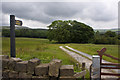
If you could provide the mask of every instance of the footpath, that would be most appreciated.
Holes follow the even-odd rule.
[[[66,48],[64,48],[63,46],[60,46],[59,48],[75,59],[79,64],[82,64],[84,62],[87,65],[85,66],[88,71],[90,69],[90,66],[92,64],[92,56],[87,54],[80,51],[76,50],[72,48],[67,46],[65,46]],[[112,78],[112,80],[113,80],[113,78],[118,78],[116,76],[103,76],[101,77],[103,79],[109,78],[109,79]],[[106,72],[107,73],[109,72],[109,73],[112,73],[117,71],[112,71],[112,70],[109,70],[109,69],[107,70],[105,69],[102,70],[102,72]],[[103,60],[104,62],[109,62],[104,60]],[[68,48],[67,50],[66,48]],[[85,56],[84,58],[83,56]],[[116,80],[116,79],[114,79],[114,80]],[[87,58],[86,57],[87,57]]]

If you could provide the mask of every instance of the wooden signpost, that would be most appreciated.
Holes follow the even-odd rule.
[[[15,25],[23,26],[22,25],[22,21],[20,20],[15,20]]]
[[[22,26],[22,21],[18,20],[15,20],[15,16],[14,15],[10,15],[10,53],[11,57],[16,57],[15,51],[16,53],[15,44],[15,25],[19,25]]]

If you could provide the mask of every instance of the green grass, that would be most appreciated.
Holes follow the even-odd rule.
[[[76,61],[73,59],[60,49],[59,50],[59,46],[64,45],[62,44],[55,44],[51,43],[46,39],[29,38],[16,38],[16,57],[18,57],[24,60],[28,60],[33,58],[37,58],[41,59],[43,63],[47,63],[54,58],[60,59],[63,60],[63,64],[74,64]],[[2,54],[5,54],[10,56],[10,39],[8,38],[2,38]]]
[[[34,38],[16,38],[16,57],[18,57],[24,60],[28,60],[34,58],[38,58],[43,62],[41,63],[46,63],[50,62],[53,58],[61,59],[62,60],[62,64],[67,65],[74,65],[74,69],[76,73],[77,72],[82,71],[75,66],[77,62],[76,60],[75,60],[70,56],[60,49],[59,46],[69,46],[73,48],[81,51],[91,55],[98,54],[96,51],[102,49],[103,47],[107,48],[107,52],[105,53],[112,55],[116,57],[118,57],[118,46],[116,45],[103,45],[87,44],[77,44],[73,43],[69,44],[58,44],[54,42],[56,41],[50,42],[48,42],[50,41],[46,39]],[[7,55],[11,56],[10,55],[10,39],[5,37],[3,37],[2,40],[2,54]],[[115,61],[106,57],[102,57],[106,60],[110,61],[115,62]],[[86,78],[89,78],[89,74],[87,70],[87,73]]]
[[[60,59],[62,60],[62,64],[65,65],[74,65],[74,71],[76,72],[80,72],[81,70],[82,69],[78,69],[76,65],[77,61],[75,60],[70,56],[60,49],[59,46],[63,46],[66,44],[57,44],[54,42],[48,42],[50,41],[46,39],[32,38],[16,38],[16,57],[18,57],[22,59],[23,60],[28,60],[34,58],[39,58],[42,62],[43,63],[48,63],[54,58]],[[2,40],[2,54],[5,55],[9,55],[10,57],[10,38],[3,37]],[[87,70],[87,73],[86,78],[89,78],[89,75]]]
[[[104,53],[109,54],[113,56],[118,58],[118,45],[103,45],[89,44],[67,44],[67,46],[71,47],[78,50],[91,55],[97,55],[97,53],[98,55],[97,50],[100,50],[105,47],[106,49],[107,47],[107,51]],[[117,61],[105,56],[103,56],[103,60],[104,59],[111,62],[119,62]]]

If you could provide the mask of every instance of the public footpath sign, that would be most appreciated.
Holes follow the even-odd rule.
[[[22,25],[22,21],[20,20],[15,20],[15,25],[23,26]]]
[[[22,21],[18,20],[15,20],[15,16],[14,15],[10,15],[10,53],[11,57],[16,57],[16,53],[15,44],[15,25],[19,25],[22,26]]]

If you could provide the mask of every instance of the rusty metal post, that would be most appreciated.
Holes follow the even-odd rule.
[[[16,51],[15,48],[15,16],[14,15],[10,15],[10,53],[11,57],[16,57],[15,52]]]

